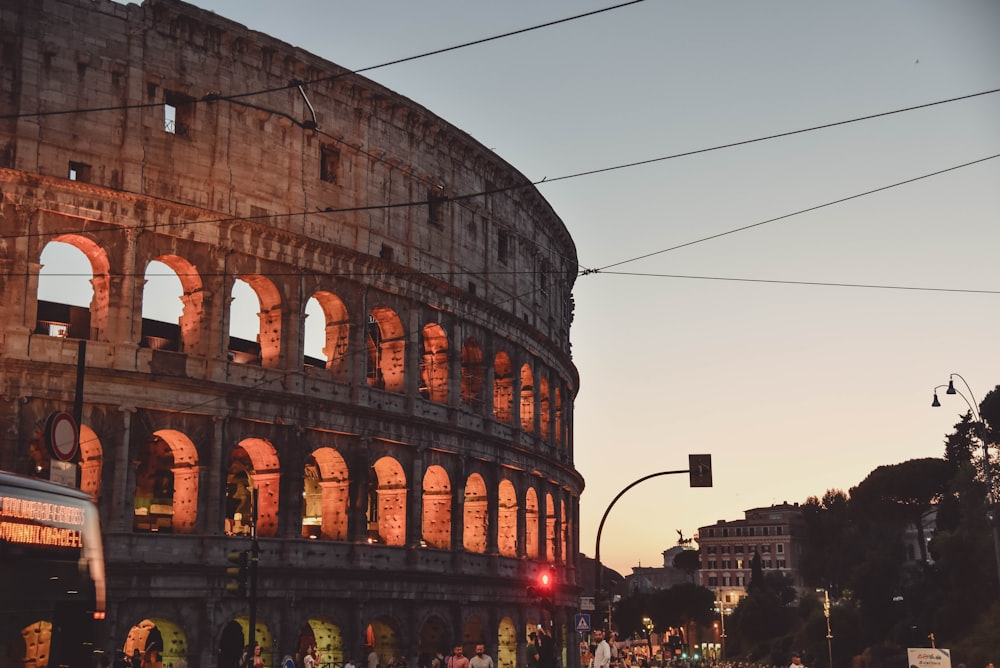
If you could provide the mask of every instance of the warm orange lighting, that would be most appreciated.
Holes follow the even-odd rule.
[[[93,619],[98,620],[104,620],[107,614],[103,611],[94,611],[93,615]]]

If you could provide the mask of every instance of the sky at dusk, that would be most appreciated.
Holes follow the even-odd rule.
[[[943,439],[967,407],[960,397],[941,396],[943,408],[930,408],[932,389],[959,372],[980,400],[1000,379],[1000,91],[1000,55],[1000,3],[995,1],[849,0],[822,3],[785,0],[693,2],[647,0],[557,25],[365,72],[365,76],[417,102],[491,149],[538,186],[575,239],[582,275],[576,280],[572,351],[582,382],[575,405],[575,463],[587,483],[581,501],[581,551],[593,557],[599,519],[618,491],[651,472],[686,469],[688,453],[712,454],[715,487],[690,490],[686,475],[656,477],[629,491],[614,507],[602,534],[602,562],[626,575],[635,566],[661,566],[662,552],[707,524],[742,518],[745,509],[805,499],[856,485],[876,466],[943,454]],[[194,4],[355,70],[611,7],[615,1],[331,0],[195,0]],[[895,114],[889,112],[970,96]]]

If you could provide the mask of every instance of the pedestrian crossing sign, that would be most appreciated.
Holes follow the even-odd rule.
[[[590,614],[582,613],[575,614],[575,630],[579,633],[586,633],[591,631],[591,618]]]

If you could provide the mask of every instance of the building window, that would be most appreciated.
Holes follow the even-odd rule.
[[[195,99],[186,95],[166,90],[164,106],[164,132],[180,136],[188,136],[193,125],[195,105]]]
[[[728,537],[729,535],[729,533],[728,528],[723,528],[722,533],[722,537]]]
[[[497,260],[505,265],[508,261],[510,250],[510,236],[506,231],[498,230],[497,237]]]
[[[91,166],[84,163],[78,162],[70,161],[68,171],[68,179],[73,181],[86,182],[90,182],[91,170]]]
[[[750,527],[748,530],[749,532],[748,536],[755,536],[755,529],[754,527]]]
[[[443,227],[443,221],[445,198],[429,193],[427,198],[428,206],[428,222],[438,227]]]
[[[708,546],[707,549],[707,553],[711,554],[715,554],[717,550],[716,546],[712,545],[714,546]]]
[[[709,576],[708,579],[708,583],[709,587],[717,587],[718,585],[718,577],[716,576]]]
[[[769,534],[769,527],[766,527],[766,526],[762,528],[762,535],[764,536],[768,536]]]
[[[715,537],[715,533],[714,528],[710,528],[708,534],[710,538],[714,538]]]
[[[711,569],[715,569],[717,566],[717,561],[713,559],[714,560],[708,560],[707,563],[707,568]]]
[[[744,546],[740,545],[734,547],[734,552],[738,554],[742,554],[744,551]]]
[[[321,180],[332,183],[337,183],[337,177],[339,169],[340,153],[338,150],[330,146],[322,145],[320,159],[320,176]]]
[[[783,527],[781,526],[777,526],[775,535],[779,535],[777,536],[783,535]]]
[[[784,554],[784,544],[783,544],[778,543],[776,547],[776,552],[780,554]]]
[[[777,568],[782,569],[786,568],[786,562],[784,559],[780,559],[778,560],[777,561]]]

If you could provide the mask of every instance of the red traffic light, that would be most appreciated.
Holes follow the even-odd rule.
[[[540,578],[540,585],[544,588],[550,587],[552,583],[552,579],[550,573],[543,573]]]

